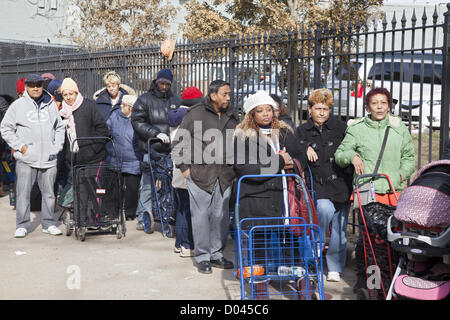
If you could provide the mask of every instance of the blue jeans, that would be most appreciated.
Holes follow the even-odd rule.
[[[150,173],[143,170],[140,185],[140,192],[138,204],[136,211],[137,219],[138,222],[142,222],[144,212],[152,212],[152,199],[151,178]],[[143,162],[149,162],[148,152],[143,157]]]
[[[192,226],[190,208],[189,193],[187,189],[183,189],[175,188],[176,208],[177,213],[176,217],[175,236],[176,234],[175,247],[179,248],[182,246],[187,249],[194,249],[193,237],[192,232]]]
[[[328,271],[342,272],[344,268],[346,260],[346,248],[347,240],[346,236],[347,230],[348,215],[350,207],[350,203],[339,203],[326,199],[317,199],[317,212],[319,223],[322,233],[322,240],[324,244],[326,241],[326,234],[329,228],[331,222],[331,232],[329,244],[326,256]]]

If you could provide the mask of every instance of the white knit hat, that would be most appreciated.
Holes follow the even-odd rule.
[[[122,103],[128,105],[133,106],[137,99],[137,97],[133,95],[124,95],[122,98]]]
[[[254,94],[249,96],[245,102],[243,108],[245,113],[247,114],[252,110],[257,107],[261,105],[270,105],[275,109],[277,109],[277,105],[275,101],[273,99],[267,92],[263,90],[259,90]]]

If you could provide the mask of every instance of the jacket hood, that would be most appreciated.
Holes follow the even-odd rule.
[[[243,121],[237,125],[233,135],[233,139],[238,136],[242,138],[242,140],[245,140],[251,137],[256,137],[258,133],[254,130],[250,128],[245,128],[245,122]],[[293,130],[288,124],[281,120],[279,120],[280,128],[280,130],[289,130],[293,131]]]
[[[137,95],[135,90],[129,86],[124,84],[120,84],[119,86],[119,90],[124,94],[135,95],[135,96]],[[106,87],[103,87],[103,88],[96,91],[93,96],[93,99],[96,100],[102,95],[106,94],[109,95],[106,89]]]
[[[51,96],[44,88],[43,93],[40,99],[44,104],[48,104],[52,102],[53,100],[52,96]],[[36,101],[29,96],[27,91],[25,90],[24,94],[23,94],[22,98],[27,99],[32,101]]]

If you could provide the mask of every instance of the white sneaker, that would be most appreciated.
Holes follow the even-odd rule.
[[[180,257],[193,257],[194,255],[194,251],[192,249],[188,249],[183,246],[181,246],[180,251]]]
[[[340,282],[340,276],[339,272],[329,271],[327,277],[327,281],[332,282]]]
[[[48,234],[56,236],[57,235],[62,235],[62,233],[60,229],[59,229],[55,226],[51,226],[46,229],[42,229],[42,232]]]
[[[179,247],[174,246],[174,253],[180,253],[181,252],[181,248]]]
[[[16,238],[24,238],[26,236],[27,232],[28,231],[24,228],[17,228],[14,236]]]

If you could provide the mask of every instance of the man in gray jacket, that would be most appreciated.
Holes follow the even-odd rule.
[[[210,83],[208,95],[202,102],[190,108],[184,118],[173,141],[173,160],[175,164],[181,171],[186,179],[189,194],[194,246],[194,261],[200,273],[212,273],[211,267],[225,269],[233,269],[233,263],[225,259],[222,253],[225,246],[228,233],[229,221],[229,201],[231,193],[231,185],[235,176],[232,162],[227,161],[230,156],[227,152],[227,133],[231,137],[239,119],[235,110],[230,104],[230,87],[228,83],[222,80],[216,80]],[[214,140],[209,134],[214,133]]]
[[[16,161],[16,227],[15,238],[22,238],[26,236],[30,223],[30,193],[36,179],[42,194],[42,209],[41,214],[42,232],[56,236],[63,233],[55,226],[54,213],[55,198],[53,188],[57,170],[56,165],[57,154],[63,147],[65,136],[65,127],[58,113],[57,107],[50,94],[43,89],[44,80],[40,75],[30,74],[25,79],[25,85],[26,89],[22,97],[13,102],[6,113],[0,125],[1,137],[15,150],[14,155]]]

